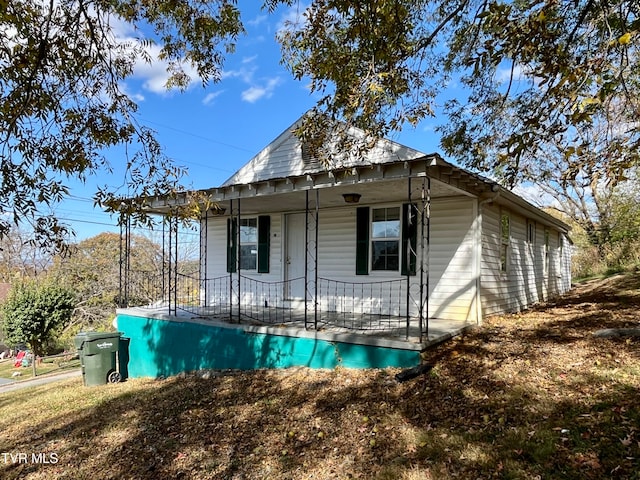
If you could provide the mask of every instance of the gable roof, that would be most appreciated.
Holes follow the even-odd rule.
[[[383,180],[405,179],[411,176],[427,176],[435,180],[446,189],[478,197],[482,204],[488,202],[503,205],[529,218],[533,218],[554,226],[564,233],[571,229],[567,224],[537,207],[493,180],[445,161],[438,153],[426,154],[388,139],[377,139],[372,147],[363,156],[346,153],[336,154],[328,168],[316,161],[306,162],[302,143],[294,132],[304,119],[304,115],[266,147],[220,186],[201,190],[211,202],[221,204],[235,199],[248,198],[260,198],[261,208],[269,197],[283,193],[302,192],[306,190],[327,187],[354,186],[358,184],[371,184]],[[189,192],[185,192],[172,198],[168,196],[156,197],[146,208],[161,214],[173,206],[189,202]],[[364,133],[352,128],[349,132],[364,139]]]
[[[327,171],[327,167],[316,161],[306,162],[303,152],[303,144],[294,132],[302,123],[307,113],[284,131],[279,136],[222,184],[221,188],[236,185],[242,185]],[[425,153],[419,151],[387,139],[377,139],[373,147],[363,155],[346,154],[342,153],[335,156],[329,166],[329,170],[339,170],[356,166],[361,167],[412,160],[425,157]],[[365,133],[352,127],[347,133],[357,139],[365,139]]]

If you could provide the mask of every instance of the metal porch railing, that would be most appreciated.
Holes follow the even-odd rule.
[[[246,321],[272,325],[298,323],[305,325],[305,299],[292,299],[292,292],[305,292],[305,278],[298,278],[286,281],[267,282],[245,276],[224,276],[207,279],[201,279],[193,275],[175,274],[175,289],[169,294],[168,279],[161,275],[148,272],[130,272],[126,301],[122,306],[145,308],[168,308],[169,312],[180,310],[205,318],[218,318],[229,322]],[[318,327],[334,326],[354,331],[395,330],[405,326],[409,317],[406,302],[406,281],[402,279],[372,282],[347,282],[318,277],[317,290],[313,292],[317,301]],[[316,313],[314,302],[308,298],[306,306],[307,315],[313,317]],[[306,326],[313,326],[313,322],[307,322]]]
[[[390,328],[397,328],[406,322],[406,281],[402,279],[376,282],[347,282],[318,278],[318,289],[319,311],[330,313],[322,317],[322,322],[352,330],[382,330]]]

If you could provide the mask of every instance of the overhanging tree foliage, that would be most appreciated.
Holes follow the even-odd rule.
[[[538,179],[547,167],[537,162],[551,143],[569,162],[561,174],[569,181],[596,171],[600,181],[615,182],[625,178],[628,169],[638,164],[639,126],[639,74],[640,4],[634,0],[603,1],[581,0],[572,1],[538,0],[512,2],[496,0],[368,0],[362,1],[314,0],[306,11],[304,23],[292,24],[280,34],[285,60],[296,78],[311,78],[311,91],[323,93],[317,109],[331,120],[342,119],[379,137],[410,124],[415,124],[441,107],[447,118],[441,127],[444,151],[468,166],[493,173],[510,187],[520,180]],[[593,145],[580,134],[596,124],[607,125],[607,141],[595,159],[582,154]],[[455,82],[463,86],[463,98],[446,98],[446,88]],[[312,121],[302,129],[308,134],[315,128]]]
[[[69,322],[75,305],[73,292],[52,282],[40,284],[33,281],[13,286],[9,296],[0,308],[6,340],[11,345],[25,343],[31,348],[35,355],[43,355],[48,342],[53,339],[55,334]]]
[[[373,137],[384,136],[442,110],[446,118],[441,127],[443,149],[462,164],[492,173],[510,187],[520,180],[540,180],[564,188],[564,183],[593,190],[593,185],[616,186],[638,162],[639,129],[639,73],[640,5],[634,0],[523,0],[312,0],[304,12],[304,21],[280,31],[284,60],[296,78],[310,78],[312,92],[321,94],[317,109],[322,115],[312,116],[298,133],[306,140],[320,139],[336,119],[363,129]],[[21,0],[0,3],[0,71],[0,236],[15,221],[32,218],[39,243],[60,242],[66,232],[53,216],[41,214],[41,205],[54,203],[67,195],[66,177],[83,178],[111,167],[104,154],[105,149],[119,144],[136,147],[126,158],[127,166],[121,194],[138,200],[124,205],[116,201],[117,193],[105,187],[96,192],[96,201],[112,210],[138,214],[147,195],[175,193],[182,171],[168,162],[152,132],[134,120],[136,105],[121,86],[132,73],[136,60],[150,60],[147,49],[152,41],[141,36],[124,41],[115,34],[118,27],[146,27],[159,43],[170,73],[168,86],[184,87],[190,81],[184,65],[193,64],[203,82],[219,80],[222,61],[244,29],[235,0],[157,0]],[[539,161],[551,149],[558,149],[561,162],[551,166],[561,174],[560,179],[548,177],[549,163]],[[595,151],[588,131],[604,124],[608,135]],[[264,6],[272,11],[281,5],[305,7],[296,0],[265,0]],[[445,93],[453,83],[463,86],[463,95],[453,98]]]
[[[106,149],[118,145],[126,145],[126,172],[119,192],[105,186],[96,193],[95,201],[117,211],[122,206],[114,199],[119,195],[143,199],[149,195],[173,193],[178,187],[178,182],[183,172],[166,158],[152,131],[136,122],[134,115],[137,106],[124,90],[123,81],[132,75],[136,61],[152,61],[148,49],[153,42],[135,28],[144,26],[161,44],[160,59],[166,62],[169,75],[168,87],[184,88],[190,81],[186,66],[193,65],[203,82],[219,80],[221,65],[225,54],[233,50],[235,38],[243,31],[234,0],[159,0],[151,2],[135,0],[0,0],[0,187],[0,236],[6,235],[11,225],[26,221],[31,222],[36,235],[36,242],[51,249],[61,246],[68,232],[55,216],[44,213],[48,206],[65,198],[69,192],[67,182],[69,178],[84,180],[99,171],[111,171],[112,167],[105,154]],[[133,36],[125,40],[115,33],[127,29],[134,31]],[[129,213],[141,213],[131,203]]]

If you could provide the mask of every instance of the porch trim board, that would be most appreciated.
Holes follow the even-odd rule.
[[[165,318],[151,314],[146,315],[126,310],[118,311],[117,327],[129,340],[129,378],[171,376],[181,372],[205,369],[234,369],[247,370],[263,368],[286,368],[300,366],[315,368],[334,368],[341,366],[348,368],[362,368],[411,367],[419,364],[422,345],[380,338],[370,338],[368,344],[352,343],[348,340],[363,336],[339,336],[320,332],[278,328],[235,325],[196,319],[183,319],[173,316]]]

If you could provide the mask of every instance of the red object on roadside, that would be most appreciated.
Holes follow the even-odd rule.
[[[16,367],[21,367],[22,365],[22,361],[26,353],[26,351],[22,350],[18,352],[15,358],[16,358],[14,365]]]

